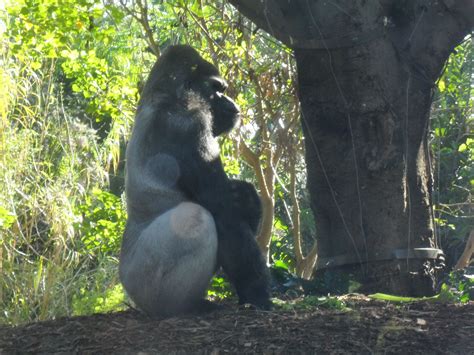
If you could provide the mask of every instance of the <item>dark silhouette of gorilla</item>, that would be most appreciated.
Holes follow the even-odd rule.
[[[190,46],[170,46],[153,67],[141,97],[131,138],[127,148],[126,159],[127,168],[126,187],[128,218],[120,256],[120,278],[127,292],[137,306],[152,315],[172,315],[195,310],[205,306],[204,296],[214,272],[221,265],[236,289],[240,303],[249,303],[266,310],[271,307],[268,271],[255,239],[261,216],[260,200],[253,186],[243,181],[232,180],[225,174],[219,155],[219,147],[216,137],[231,130],[239,122],[239,110],[235,103],[223,94],[228,84],[220,77],[218,69],[205,60]]]

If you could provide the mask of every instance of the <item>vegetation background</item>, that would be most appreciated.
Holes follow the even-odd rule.
[[[224,1],[173,1],[51,0],[5,0],[0,6],[0,323],[15,324],[67,315],[81,315],[126,308],[125,297],[118,279],[117,268],[120,241],[126,218],[123,200],[123,156],[141,86],[157,57],[169,44],[188,43],[218,67],[230,83],[228,92],[242,108],[243,124],[236,132],[221,141],[222,157],[229,175],[255,182],[262,197],[265,213],[259,243],[273,269],[307,278],[311,275],[317,238],[306,192],[302,137],[299,124],[299,106],[295,89],[295,66],[290,51],[258,29]],[[450,268],[461,254],[467,237],[474,224],[473,188],[474,184],[473,44],[471,36],[452,55],[438,86],[432,110],[431,146],[435,176],[435,209],[438,235]],[[210,292],[211,297],[223,297],[230,293],[223,278],[216,277]]]

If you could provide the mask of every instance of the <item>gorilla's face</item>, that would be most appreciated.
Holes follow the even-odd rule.
[[[202,64],[197,66],[189,82],[189,88],[200,95],[203,99],[209,103],[213,118],[213,124],[212,128],[214,137],[227,132],[234,128],[239,121],[239,117],[240,110],[236,103],[226,95],[224,93],[228,86],[227,82],[221,78],[216,68],[209,63],[203,60]]]
[[[239,114],[240,110],[235,102],[224,94],[224,92],[228,86],[224,79],[217,76],[213,76],[208,78],[206,86],[208,86],[210,91],[210,102],[213,115],[213,135],[217,136],[221,134],[226,133],[233,129],[238,122],[240,117]]]
[[[218,69],[213,65],[201,57],[196,50],[186,45],[177,45],[169,47],[167,50],[157,62],[153,68],[142,94],[142,101],[151,100],[147,98],[155,93],[160,93],[166,95],[170,104],[182,103],[183,97],[196,95],[202,101],[207,102],[213,118],[212,127],[212,132],[214,136],[230,131],[239,121],[239,109],[235,102],[225,95],[224,92],[228,86],[225,80],[221,78]]]

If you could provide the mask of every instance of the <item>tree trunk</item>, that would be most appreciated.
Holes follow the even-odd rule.
[[[302,112],[302,122],[305,138],[308,181],[318,234],[318,273],[327,284],[340,269],[351,272],[363,285],[362,291],[375,291],[409,295],[428,295],[434,293],[436,269],[442,265],[433,230],[431,194],[432,188],[430,156],[427,141],[429,129],[429,113],[433,89],[448,55],[472,28],[474,19],[474,8],[471,0],[446,0],[442,1],[410,0],[356,1],[266,0],[262,2],[247,0],[230,0],[236,7],[268,32],[294,49],[299,75],[298,83]]]
[[[325,50],[296,50],[303,128],[305,136],[308,182],[314,214],[317,222],[319,268],[359,263],[361,270],[360,281],[379,291],[413,294],[416,288],[423,294],[433,290],[432,277],[432,263],[421,269],[423,259],[407,259],[393,262],[380,261],[395,257],[396,250],[408,250],[419,247],[436,248],[430,207],[431,177],[427,145],[428,120],[431,101],[432,83],[411,72],[392,46],[380,40],[360,48],[339,49],[329,52]],[[402,275],[407,275],[407,269],[411,273],[409,278],[398,279]]]

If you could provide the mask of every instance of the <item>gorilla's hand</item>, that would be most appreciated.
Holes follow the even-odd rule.
[[[262,310],[270,310],[274,307],[269,297],[269,292],[265,289],[260,286],[266,282],[263,280],[257,280],[253,283],[249,283],[245,285],[245,287],[240,289],[238,293],[239,299],[239,304],[251,304]]]

